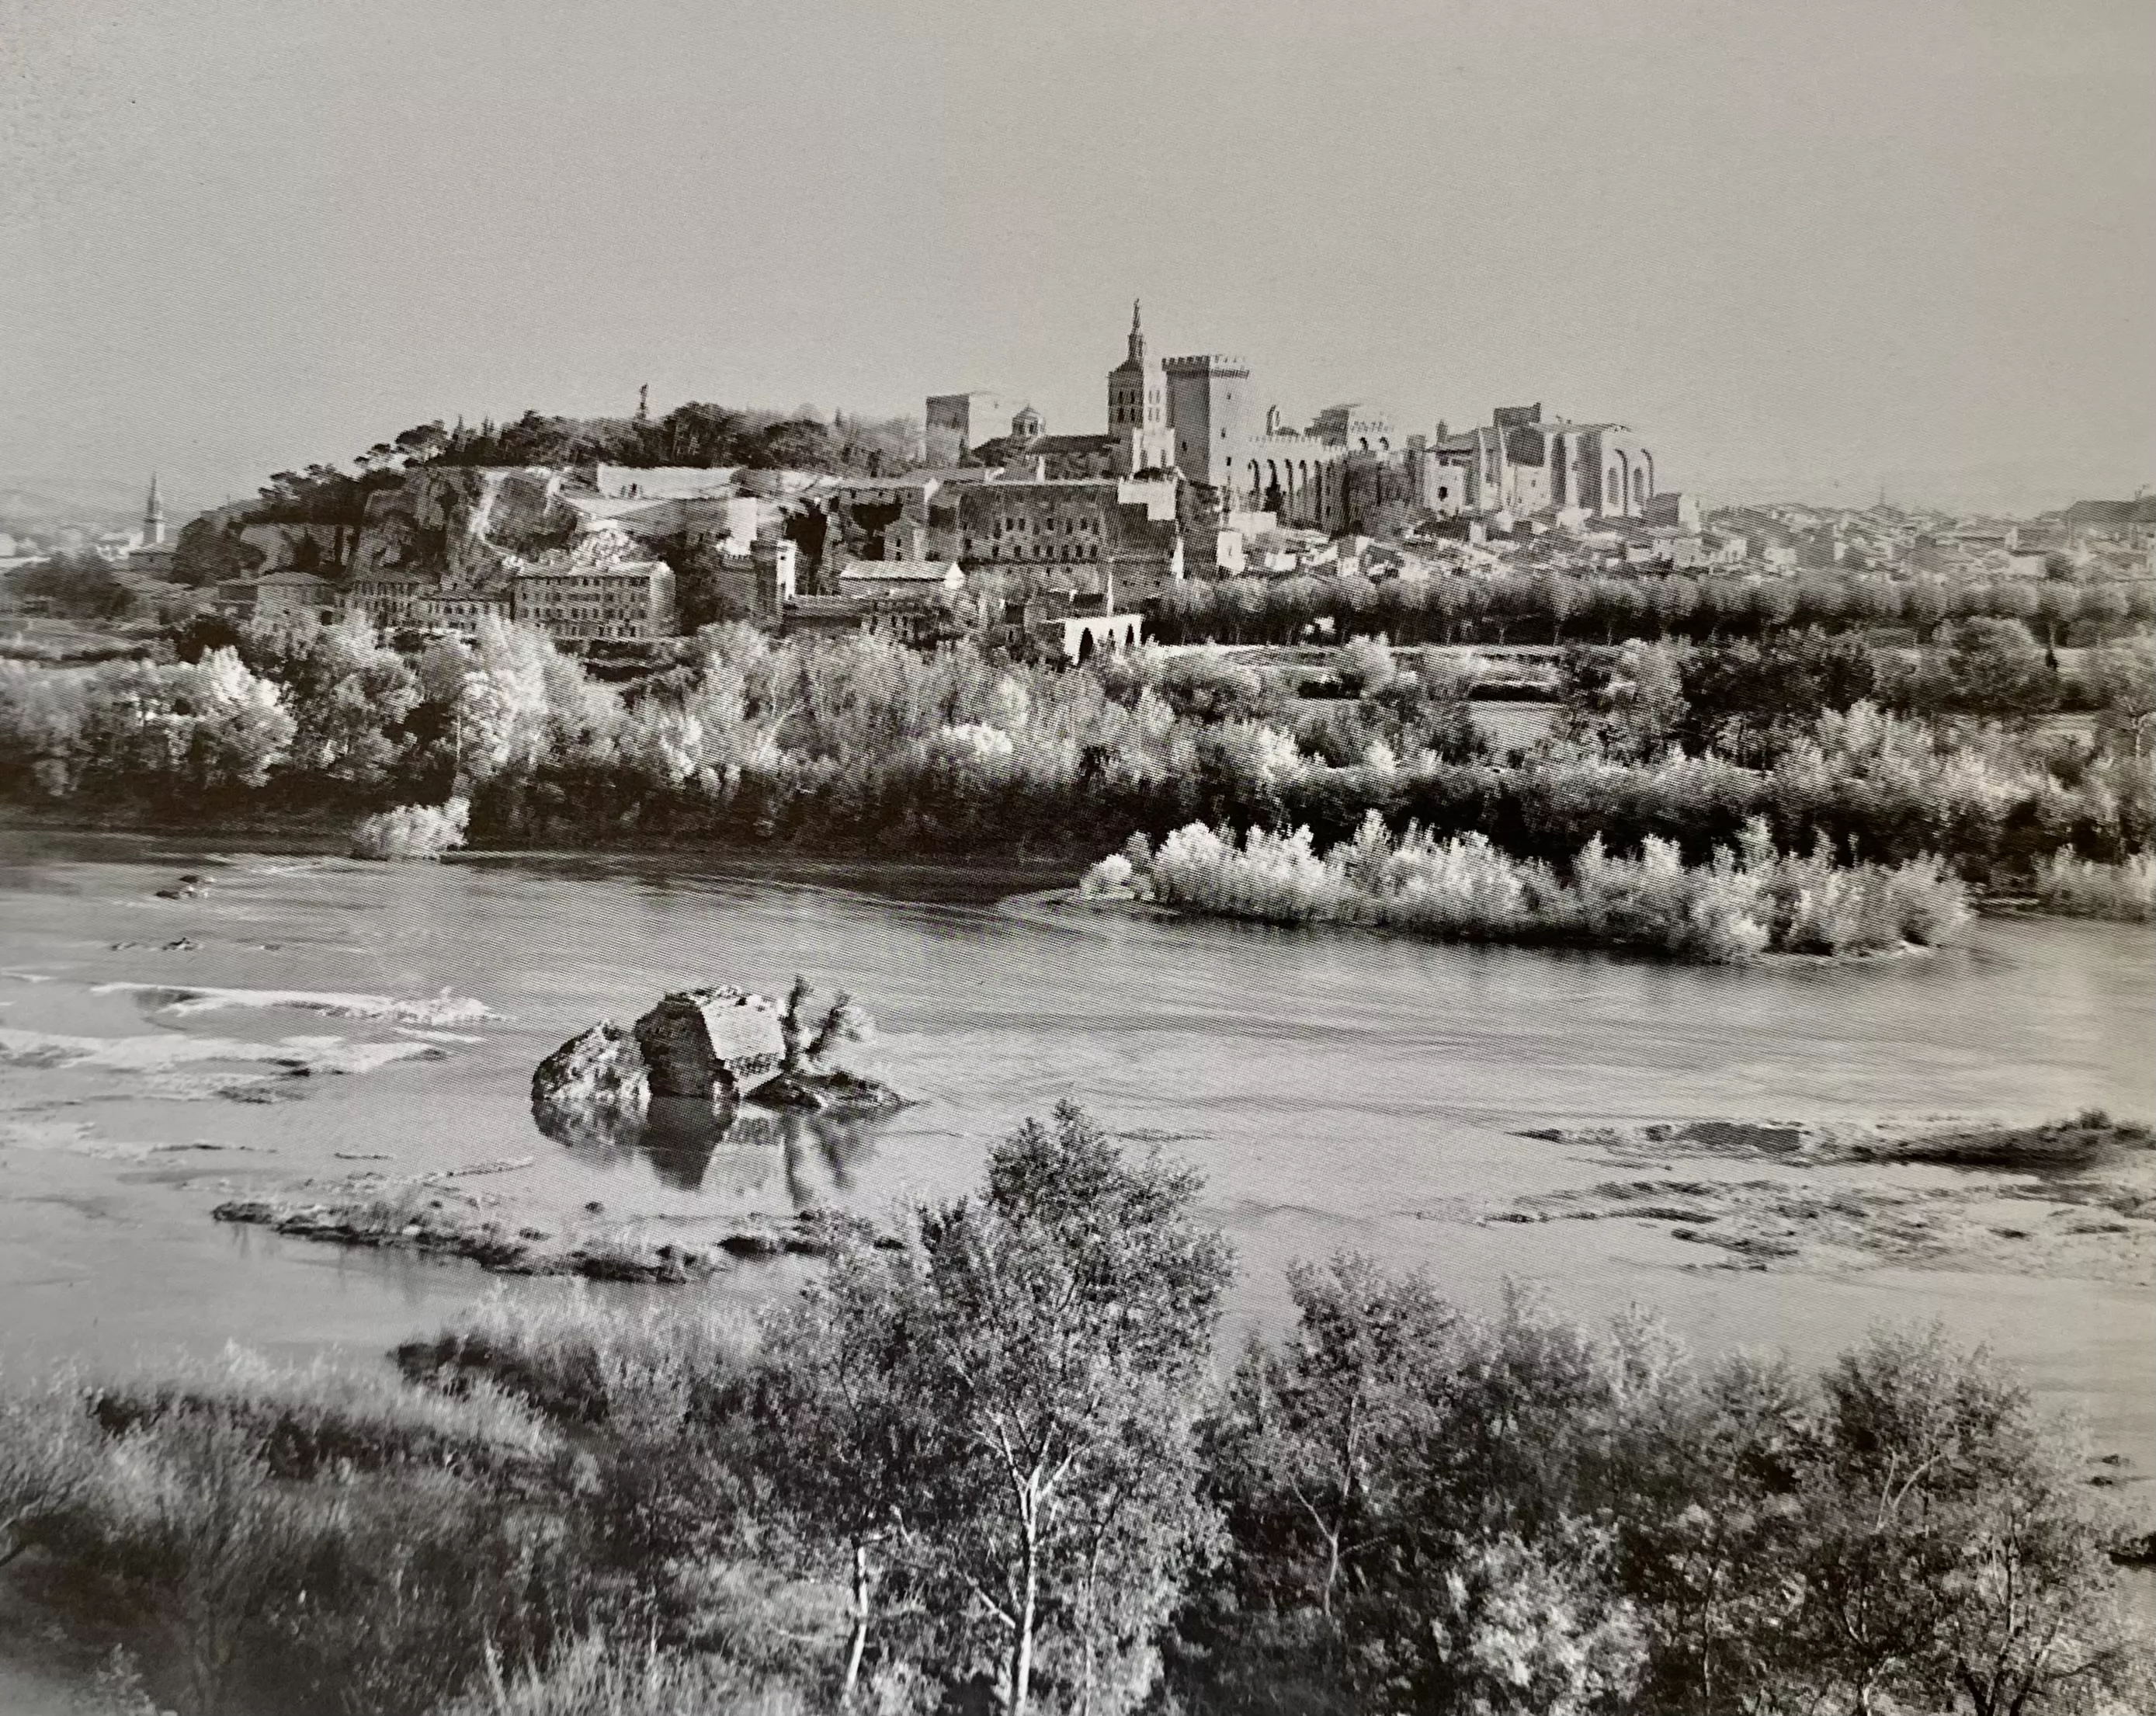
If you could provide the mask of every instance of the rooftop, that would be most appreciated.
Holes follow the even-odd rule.
[[[2156,523],[2156,496],[2145,496],[2129,500],[2087,500],[2076,501],[2064,511],[2064,516],[2069,522],[2098,524]]]

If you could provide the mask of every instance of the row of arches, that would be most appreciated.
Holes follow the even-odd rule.
[[[1090,661],[1102,650],[1111,653],[1136,649],[1139,641],[1140,628],[1137,620],[1122,617],[1105,620],[1082,620],[1065,623],[1080,628],[1075,650],[1066,643],[1066,652],[1081,665]]]
[[[1614,449],[1610,464],[1604,474],[1602,511],[1635,516],[1645,513],[1647,499],[1654,491],[1653,463],[1651,455],[1643,449],[1632,452]]]
[[[1341,506],[1342,470],[1335,461],[1267,458],[1246,460],[1244,465],[1241,502],[1244,509],[1274,512],[1284,524],[1324,527]]]

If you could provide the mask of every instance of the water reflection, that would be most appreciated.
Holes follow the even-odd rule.
[[[775,1169],[782,1172],[788,1196],[795,1208],[805,1210],[852,1188],[854,1171],[873,1153],[871,1133],[881,1117],[849,1118],[823,1112],[767,1110],[726,1102],[663,1096],[651,1097],[641,1113],[582,1108],[535,1101],[532,1117],[542,1133],[583,1158],[609,1166],[634,1157],[644,1159],[663,1184],[680,1190],[737,1197],[763,1187]]]

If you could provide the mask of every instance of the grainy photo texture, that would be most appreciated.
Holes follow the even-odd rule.
[[[0,1716],[2128,1716],[2156,1705],[2156,23],[2145,0],[1104,0],[1035,8],[959,0],[0,0]]]

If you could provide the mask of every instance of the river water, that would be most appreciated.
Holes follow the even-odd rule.
[[[204,845],[136,837],[0,834],[0,1358],[138,1364],[236,1339],[269,1351],[377,1352],[490,1292],[583,1292],[556,1282],[500,1282],[466,1264],[344,1250],[210,1221],[208,1210],[235,1190],[378,1163],[400,1174],[529,1155],[519,1195],[636,1213],[840,1205],[872,1212],[972,1184],[988,1146],[1023,1117],[1075,1097],[1115,1130],[1152,1137],[1205,1175],[1204,1207],[1238,1246],[1237,1325],[1277,1322],[1288,1261],[1351,1247],[1427,1266],[1451,1297],[1487,1307],[1512,1278],[1539,1283],[1562,1309],[1598,1318],[1638,1301],[1701,1346],[1780,1346],[1815,1364],[1881,1319],[1938,1318],[1964,1339],[1986,1338],[2146,1472],[2156,1467],[2156,1309],[2146,1291],[2094,1282],[1915,1269],[1748,1273],[1709,1266],[1663,1227],[1629,1220],[1485,1225],[1457,1219],[1462,1205],[1597,1183],[1610,1170],[1594,1152],[1514,1136],[1525,1124],[1702,1117],[2051,1117],[2092,1106],[2142,1117],[2156,1109],[2156,993],[2148,932],[2058,921],[1986,919],[1938,956],[1852,967],[1682,968],[1584,953],[1450,948],[1368,937],[1075,913],[991,883],[905,871],[735,873],[655,858],[473,857],[437,866],[367,866],[323,856],[215,854]],[[852,1058],[921,1101],[863,1133],[767,1125],[720,1138],[563,1145],[534,1128],[526,1093],[536,1059],[598,1017],[631,1020],[667,988],[723,980],[778,993],[797,971],[859,996],[880,1029]],[[198,1093],[155,1052],[176,1034],[348,1056],[355,1045],[441,1054],[304,1080],[300,1100],[259,1104]],[[121,985],[475,998],[501,1017],[438,1031],[270,1004],[174,1013],[165,996]],[[783,1269],[745,1264],[707,1290],[747,1303],[790,1278]],[[156,1039],[130,1066],[85,1064],[81,1039]],[[183,870],[211,878],[195,898],[157,898]]]

